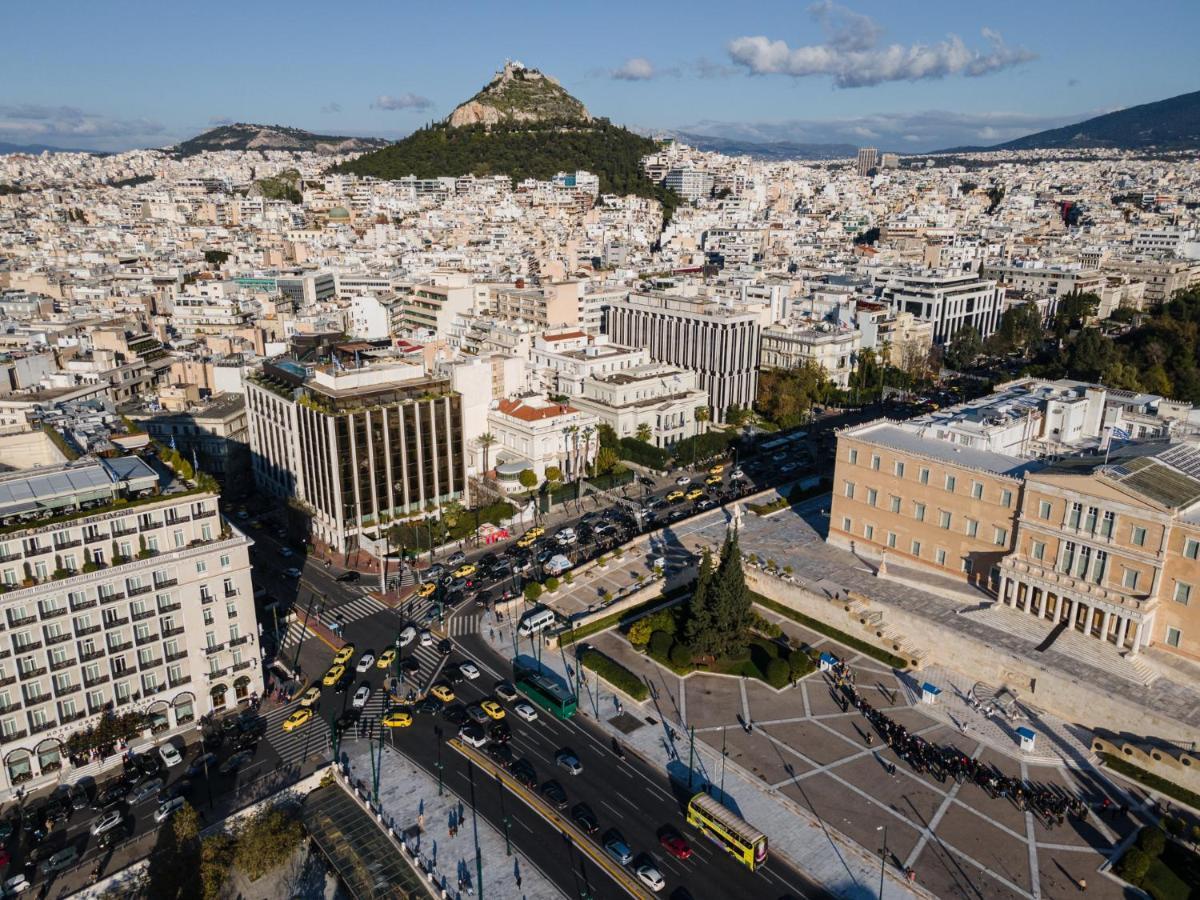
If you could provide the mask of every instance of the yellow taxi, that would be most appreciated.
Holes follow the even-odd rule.
[[[536,539],[535,537],[525,536],[517,541],[517,546],[523,549],[526,549],[532,546]]]
[[[708,469],[708,475],[718,475],[722,474],[725,468],[724,464],[718,464],[713,466]]]
[[[376,663],[376,667],[380,669],[385,669],[394,664],[397,654],[396,649],[392,647],[384,650],[380,655]]]
[[[673,490],[667,494],[665,498],[667,502],[674,503],[684,498],[685,494],[683,490]]]
[[[454,571],[452,575],[456,578],[466,578],[473,574],[477,571],[477,567],[472,564],[465,564]]]
[[[315,705],[319,699],[321,694],[320,688],[316,686],[310,686],[302,695],[299,702],[299,706],[306,709]]]
[[[311,709],[304,708],[298,709],[285,719],[282,726],[284,732],[289,732],[306,724],[314,715]]]
[[[436,592],[437,586],[436,582],[427,582],[418,588],[417,595],[421,598],[426,598],[432,595]]]
[[[700,489],[693,489],[686,494],[686,500],[693,501],[699,499],[704,496],[705,492]]]
[[[431,695],[444,702],[451,702],[455,700],[455,695],[453,691],[448,685],[439,683],[432,686],[429,692]]]
[[[537,538],[543,536],[545,533],[545,528],[541,526],[535,526],[532,528],[527,530],[525,534],[526,537],[530,537]]]
[[[336,684],[341,679],[345,672],[345,665],[334,665],[328,670],[323,679],[324,686],[331,686]]]
[[[505,710],[501,707],[499,703],[494,700],[487,699],[480,702],[480,706],[489,717],[495,720],[499,720],[505,718],[506,714]]]
[[[352,644],[347,644],[335,654],[333,661],[333,665],[343,665],[347,663],[354,657],[356,647]]]
[[[411,726],[413,721],[412,716],[407,712],[396,710],[387,713],[382,719],[382,726],[390,728],[399,728]]]
[[[721,475],[712,475],[705,479],[705,485],[718,485],[722,483],[723,479]]]

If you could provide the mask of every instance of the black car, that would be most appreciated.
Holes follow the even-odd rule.
[[[84,782],[79,782],[71,787],[68,797],[68,801],[71,807],[72,811],[79,811],[89,807],[95,790],[92,784]]]
[[[477,604],[481,606],[488,606],[493,602],[494,598],[491,591],[486,589],[478,592],[474,598]]]
[[[467,720],[464,704],[455,702],[444,707],[441,712],[442,718],[455,727],[463,725]]]
[[[350,707],[343,711],[336,721],[335,726],[339,731],[343,731],[355,725],[361,717],[362,709],[355,707]]]
[[[361,575],[356,571],[350,570],[339,575],[336,580],[343,583],[354,583],[358,581]]]
[[[448,638],[444,638],[438,643],[437,648],[440,653],[447,656],[452,651],[453,647],[452,641]]]
[[[193,762],[186,768],[184,774],[186,778],[193,778],[203,775],[207,769],[215,769],[218,759],[215,753],[209,752],[205,752],[195,758]]]
[[[514,756],[510,747],[505,744],[497,743],[492,743],[488,744],[486,752],[492,760],[505,768],[511,768],[514,761]]]
[[[123,782],[119,781],[109,785],[97,794],[92,804],[92,808],[98,810],[104,809],[114,804],[122,801],[130,787]]]
[[[492,578],[497,579],[510,577],[512,572],[512,565],[507,561],[500,561],[490,568],[490,574]]]
[[[334,693],[339,694],[345,693],[347,689],[353,685],[354,679],[353,670],[347,670],[346,674],[337,682],[333,686]]]
[[[165,787],[158,793],[158,799],[160,803],[179,797],[189,797],[192,791],[193,784],[189,779],[183,778],[178,780],[172,784]]]
[[[460,668],[456,665],[451,665],[443,669],[442,677],[450,684],[457,684],[461,683],[465,680]]]
[[[496,552],[488,551],[481,555],[481,556],[477,562],[477,566],[481,567],[489,567],[495,564],[498,559]]]
[[[511,739],[512,735],[511,729],[507,722],[503,721],[498,721],[489,726],[488,735],[491,740],[498,743],[506,743]]]
[[[571,811],[571,816],[577,826],[588,835],[594,834],[598,831],[599,825],[598,820],[588,804],[581,802],[575,805]]]
[[[442,708],[442,702],[435,697],[428,696],[415,706],[416,713],[429,714],[437,714]]]
[[[526,787],[531,789],[536,788],[537,782],[537,776],[536,771],[531,763],[527,760],[523,758],[517,760],[513,763],[511,768],[513,776],[522,784]]]
[[[552,779],[542,784],[540,792],[544,798],[559,810],[565,809],[569,802],[564,788],[556,780]]]
[[[452,588],[445,596],[445,606],[452,608],[462,603],[466,598],[465,589]]]
[[[419,659],[413,656],[406,656],[401,659],[400,664],[401,670],[407,672],[418,672],[421,666]]]

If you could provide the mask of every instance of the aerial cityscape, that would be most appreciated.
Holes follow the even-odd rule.
[[[11,9],[0,73],[0,897],[171,900],[434,898],[755,900],[1200,898],[1200,81],[1193,43],[1200,7],[1100,4],[897,4],[573,5],[408,9],[362,4],[149,5],[49,4]]]

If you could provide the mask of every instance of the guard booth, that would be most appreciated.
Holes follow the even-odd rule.
[[[1027,727],[1017,727],[1016,732],[1019,738],[1020,748],[1023,752],[1031,752],[1035,750],[1036,737],[1036,733]]]
[[[942,691],[941,689],[931,683],[926,682],[922,685],[921,696],[921,702],[927,704],[933,704],[937,702],[938,697]]]
[[[828,652],[821,652],[818,663],[820,671],[824,672],[832,669],[837,662],[837,658],[832,654]]]

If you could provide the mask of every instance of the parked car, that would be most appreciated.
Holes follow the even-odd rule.
[[[522,758],[515,761],[512,766],[512,773],[517,780],[526,787],[532,789],[536,787],[537,781],[536,771],[533,766],[528,760]]]
[[[659,841],[666,851],[676,858],[682,860],[688,860],[693,854],[692,848],[679,832],[672,828],[668,827],[662,830],[659,835]]]
[[[633,860],[633,855],[628,845],[620,834],[616,832],[609,832],[603,843],[604,849],[615,859],[622,865],[627,865]]]
[[[505,768],[511,768],[514,761],[514,756],[511,749],[507,744],[495,743],[488,743],[487,750],[488,756],[495,762]]]
[[[241,751],[232,755],[221,764],[219,768],[220,775],[228,775],[236,772],[241,766],[250,761],[252,754],[247,751]]]
[[[179,809],[184,805],[185,801],[183,797],[177,796],[160,803],[154,815],[155,822],[160,824],[168,819]]]
[[[657,867],[650,864],[644,864],[637,867],[635,871],[636,876],[647,888],[656,893],[661,891],[665,886],[665,880]]]
[[[296,567],[289,567],[282,572],[286,577],[296,579],[300,578],[302,573],[300,569]]]
[[[361,575],[356,571],[350,570],[339,575],[336,580],[343,583],[354,583],[358,581]]]
[[[568,799],[565,790],[560,783],[553,779],[551,779],[542,784],[540,791],[542,795],[551,805],[560,810],[565,809],[568,804]]]
[[[446,565],[452,569],[460,567],[465,563],[466,559],[465,553],[458,551],[454,551],[446,560]]]
[[[160,758],[167,769],[171,768],[184,762],[182,756],[174,745],[169,743],[165,743],[159,746],[158,751]]]
[[[487,739],[481,727],[474,723],[467,723],[460,729],[459,736],[464,743],[476,748],[483,748],[487,743]]]
[[[91,835],[98,836],[121,825],[124,820],[125,815],[123,811],[116,809],[103,814],[95,820],[89,830]]]
[[[354,695],[352,703],[354,707],[361,709],[365,708],[372,692],[371,686],[364,682],[359,686]]]
[[[164,783],[161,778],[154,778],[144,782],[129,792],[126,796],[126,801],[130,807],[135,806],[147,799],[156,795],[162,788]]]
[[[564,748],[557,753],[555,757],[557,765],[569,772],[572,775],[578,775],[583,771],[583,767],[579,759],[573,752],[568,749]]]
[[[186,778],[194,778],[204,774],[209,769],[216,766],[218,758],[216,754],[212,752],[204,752],[195,758],[185,771],[184,774]]]
[[[43,875],[51,875],[68,868],[73,865],[79,859],[79,851],[77,845],[69,845],[55,853],[41,864],[40,870]]]
[[[588,835],[594,834],[598,830],[599,826],[598,820],[588,804],[581,802],[575,805],[571,811],[571,816],[577,826]]]

